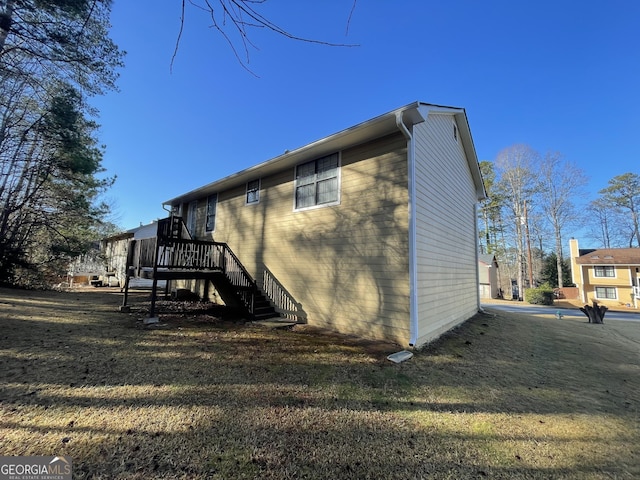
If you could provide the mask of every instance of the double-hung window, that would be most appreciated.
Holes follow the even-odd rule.
[[[295,209],[303,209],[317,206],[332,205],[339,203],[339,154],[336,153],[296,166],[295,187]]]
[[[596,297],[599,299],[617,299],[617,295],[616,288],[614,287],[597,287],[595,288],[596,292]]]
[[[206,232],[211,232],[215,230],[215,224],[217,205],[217,194],[211,194],[207,199],[206,222]]]
[[[595,266],[594,269],[594,273],[595,277],[608,277],[612,278],[615,277],[615,267],[613,266]]]
[[[252,204],[259,203],[260,183],[260,179],[247,182],[246,191],[246,204]]]

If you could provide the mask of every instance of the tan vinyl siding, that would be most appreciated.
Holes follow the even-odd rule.
[[[261,179],[260,203],[245,205],[246,184],[218,193],[218,206],[214,239],[228,244],[260,284],[264,268],[268,269],[302,306],[309,323],[371,338],[394,339],[406,345],[409,336],[408,217],[406,142],[400,133],[342,151],[340,155],[340,201],[339,205],[294,211],[294,167]],[[206,205],[206,200],[201,198],[200,205]],[[199,224],[205,221],[199,215]]]
[[[418,306],[418,324],[417,345],[423,344],[474,315],[478,308],[477,263],[475,229],[475,188],[459,135],[456,141],[453,132],[455,121],[452,115],[431,113],[425,122],[414,127],[414,135],[416,143],[415,160],[416,194],[416,239]]]

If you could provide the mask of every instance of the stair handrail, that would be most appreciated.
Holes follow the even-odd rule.
[[[262,291],[270,300],[275,306],[276,310],[281,316],[292,319],[299,323],[306,323],[307,317],[305,312],[302,306],[275,276],[265,265],[263,273]]]
[[[245,291],[238,290],[238,292],[249,313],[253,315],[255,311],[254,307],[256,295],[258,291],[257,283],[246,269],[232,250],[226,243],[218,243],[222,247],[224,252],[223,257],[223,263],[222,270],[227,278],[236,289],[241,289]],[[236,268],[234,271],[240,272],[242,278],[239,279],[229,273],[232,271],[229,267],[227,260],[227,256],[232,260]],[[241,282],[237,280],[242,280]]]

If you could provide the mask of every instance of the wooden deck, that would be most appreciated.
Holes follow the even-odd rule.
[[[157,271],[149,270],[141,271],[140,278],[162,280],[196,279],[207,279],[214,275],[223,273],[221,268],[197,270],[190,269],[158,269]]]
[[[127,258],[127,279],[125,283],[125,296],[123,306],[127,306],[128,278],[133,277],[153,280],[151,300],[150,316],[154,318],[157,286],[158,281],[165,281],[194,279],[206,281],[205,293],[210,281],[226,303],[233,302],[244,309],[252,319],[274,317],[278,316],[270,301],[258,287],[255,281],[226,243],[192,239],[181,217],[171,217],[158,221],[157,237],[130,241]]]

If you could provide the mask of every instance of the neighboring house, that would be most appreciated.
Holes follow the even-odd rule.
[[[476,204],[486,196],[465,110],[416,102],[319,140],[165,202],[175,214],[183,218],[194,239],[226,243],[265,292],[276,283],[293,298],[306,323],[368,338],[393,340],[407,346],[420,346],[473,316],[479,310]],[[207,280],[190,280],[196,291],[203,294]]]
[[[105,260],[105,265],[104,269],[112,279],[110,284],[114,284],[120,286],[124,286],[127,270],[126,265],[128,248],[131,240],[138,240],[152,238],[156,236],[158,225],[158,221],[154,221],[148,224],[143,225],[109,237],[102,240],[101,245],[102,254]],[[131,281],[131,287],[151,286],[151,280],[137,277]]]
[[[576,239],[570,239],[570,246],[572,279],[578,289],[579,299],[586,303],[590,303],[594,300],[603,305],[610,307],[623,305],[640,308],[640,248],[588,249],[580,249]]]
[[[493,298],[494,299],[502,297],[499,290],[498,277],[498,264],[495,255],[491,254],[480,254],[478,261],[478,278],[480,298],[483,299]]]

